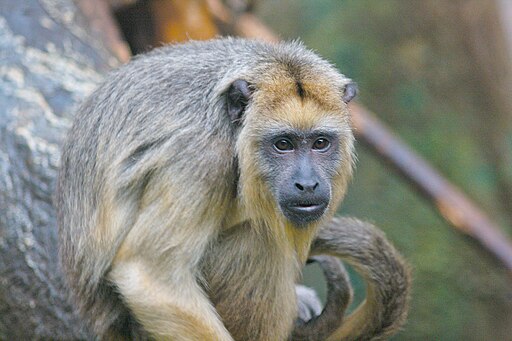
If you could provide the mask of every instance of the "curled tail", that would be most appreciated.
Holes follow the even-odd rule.
[[[365,301],[350,315],[346,317],[332,334],[328,337],[328,341],[349,340],[383,340],[397,332],[403,325],[407,317],[411,287],[411,276],[409,267],[398,252],[387,240],[383,232],[379,230],[369,223],[355,219],[337,217],[321,228],[311,250],[311,255],[325,254],[338,257],[350,264],[361,274],[367,284],[367,293]]]

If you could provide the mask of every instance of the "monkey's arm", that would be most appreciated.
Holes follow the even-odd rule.
[[[411,281],[410,271],[406,263],[395,249],[387,240],[382,232],[370,224],[356,219],[337,217],[321,228],[316,239],[312,244],[311,254],[327,254],[342,258],[352,265],[363,277],[367,284],[367,295],[365,301],[349,316],[345,319],[341,325],[328,339],[329,341],[346,340],[380,340],[385,339],[395,333],[404,323],[407,315]]]
[[[220,320],[217,314],[192,274],[184,269],[179,270],[175,269],[181,275],[174,277],[170,272],[156,273],[154,266],[140,258],[133,260],[119,261],[115,263],[109,277],[111,281],[115,283],[125,302],[138,320],[155,340],[176,340],[193,341],[197,340],[214,341],[232,341],[231,337]]]

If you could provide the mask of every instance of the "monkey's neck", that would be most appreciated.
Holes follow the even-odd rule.
[[[301,266],[305,263],[308,257],[312,241],[318,229],[318,225],[313,225],[303,228],[299,228],[289,223],[284,223],[284,239],[283,243],[288,244],[288,247],[291,247],[293,253],[294,251]]]
[[[253,221],[247,224],[250,226],[246,233],[254,235],[250,238],[256,238],[261,240],[267,249],[272,248],[276,253],[275,258],[280,258],[293,260],[300,269],[303,266],[307,259],[310,250],[311,244],[318,230],[318,224],[312,224],[306,227],[298,227],[288,222],[279,220],[279,218],[275,218],[267,220]]]
[[[303,227],[298,227],[285,220],[273,207],[268,207],[262,219],[258,215],[252,216],[251,213],[244,209],[243,203],[238,200],[234,200],[222,224],[228,228],[224,229],[223,235],[227,236],[233,233],[241,233],[240,229],[248,229],[242,233],[253,234],[252,238],[261,239],[267,245],[274,245],[275,249],[280,250],[282,256],[286,255],[288,257],[294,256],[302,266],[307,259],[312,242],[318,230],[319,223],[313,224]],[[269,200],[260,200],[263,202],[269,202]]]

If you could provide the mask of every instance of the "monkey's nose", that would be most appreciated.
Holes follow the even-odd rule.
[[[315,191],[319,184],[317,181],[304,181],[300,182],[296,182],[295,184],[295,187],[300,191],[302,192],[311,193]]]

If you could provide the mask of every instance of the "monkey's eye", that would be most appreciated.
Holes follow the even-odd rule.
[[[323,151],[327,150],[330,146],[330,141],[325,138],[318,138],[313,144],[312,148],[316,150]]]
[[[284,151],[290,151],[294,149],[293,145],[289,140],[285,139],[280,139],[274,143],[274,148],[279,151],[283,152]]]

